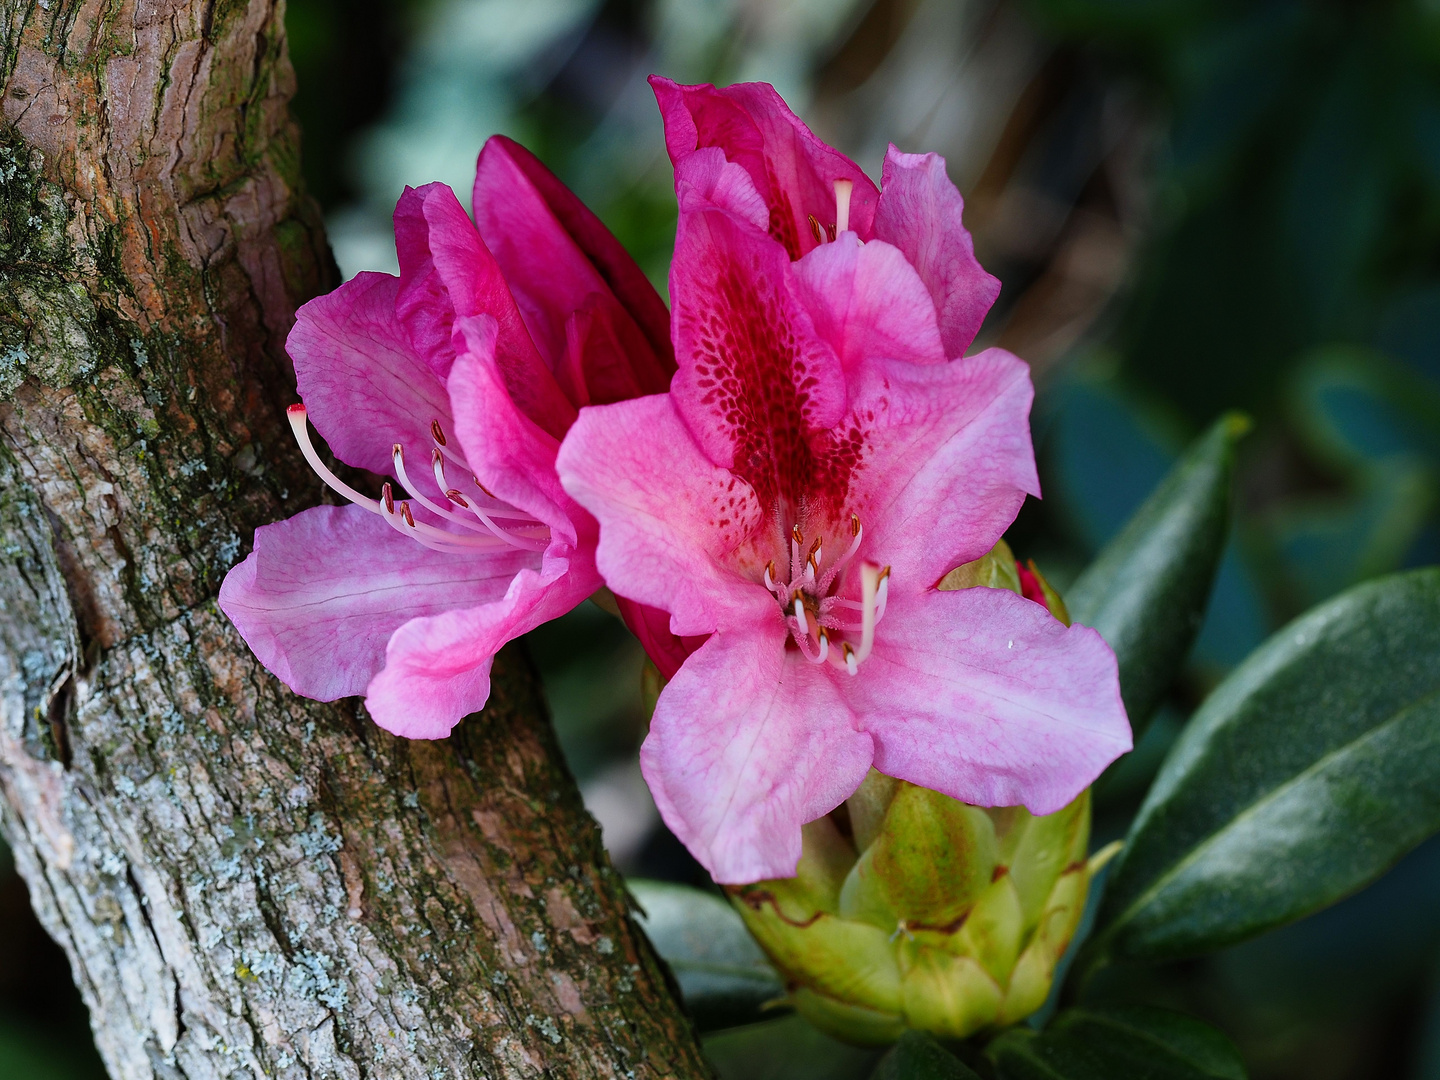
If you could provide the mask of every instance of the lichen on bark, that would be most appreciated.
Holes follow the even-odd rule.
[[[530,666],[515,649],[497,659],[491,705],[443,743],[405,743],[377,729],[354,702],[324,705],[293,696],[256,663],[213,602],[220,581],[261,523],[292,513],[319,495],[289,440],[282,411],[295,391],[282,343],[297,304],[335,283],[318,216],[301,195],[281,3],[264,0],[0,1],[0,705],[0,821],[43,923],[67,950],[106,1064],[115,1077],[702,1076],[706,1070],[661,966],[628,916],[627,899],[559,756]]]

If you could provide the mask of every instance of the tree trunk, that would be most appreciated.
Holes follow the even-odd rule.
[[[351,701],[330,707],[295,697],[259,666],[213,602],[222,576],[243,554],[255,526],[294,512],[318,495],[282,417],[295,385],[282,346],[296,305],[335,281],[318,214],[301,194],[281,0],[0,0],[0,430],[0,819],[41,920],[67,951],[113,1077],[698,1077],[706,1074],[694,1037],[650,948],[628,917],[626,896],[559,756],[530,667],[513,649],[497,660],[491,706],[442,743],[402,742],[381,731]]]

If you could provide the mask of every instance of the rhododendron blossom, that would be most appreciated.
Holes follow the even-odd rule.
[[[641,755],[644,772],[666,822],[720,882],[737,884],[793,874],[801,851],[801,825],[830,811],[853,792],[870,768],[982,806],[1023,804],[1039,815],[1064,807],[1131,743],[1112,653],[1095,631],[1058,622],[1044,607],[1005,589],[937,590],[945,573],[990,551],[1029,495],[1040,494],[1027,423],[1033,390],[1025,363],[996,348],[962,359],[997,288],[976,262],[941,158],[888,152],[880,191],[852,163],[814,138],[767,87],[683,87],[655,80],[677,178],[681,212],[670,284],[678,371],[668,393],[582,410],[557,459],[564,487],[600,521],[598,566],[614,593],[670,613],[669,632],[693,648],[662,693]]]
[[[256,531],[254,552],[225,579],[219,603],[263,663],[297,692],[323,701],[363,693],[374,720],[398,735],[439,738],[488,699],[490,661],[504,642],[572,608],[602,584],[594,566],[595,522],[562,491],[553,465],[558,448],[579,407],[663,391],[674,369],[664,304],[612,235],[533,156],[509,140],[495,138],[481,152],[474,186],[474,223],[449,188],[439,184],[405,192],[394,213],[400,277],[366,272],[301,309],[288,343],[304,405],[291,407],[290,421],[309,464],[349,505],[316,507]],[[372,495],[359,491],[331,472],[310,442],[308,421],[348,465],[394,477]]]

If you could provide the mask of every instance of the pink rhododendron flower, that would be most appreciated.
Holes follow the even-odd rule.
[[[979,588],[942,592],[934,587],[950,569],[987,554],[1038,485],[1027,421],[1033,390],[1025,363],[998,349],[960,360],[995,294],[960,223],[961,201],[938,157],[889,153],[879,193],[853,164],[815,139],[767,87],[686,88],[656,79],[682,208],[670,286],[678,370],[669,393],[584,410],[563,444],[557,465],[566,490],[600,520],[599,568],[616,594],[670,613],[668,632],[694,648],[661,694],[641,762],[665,821],[720,882],[736,884],[793,874],[801,851],[801,824],[829,812],[856,789],[869,767],[979,805],[1025,805],[1039,815],[1064,807],[1131,743],[1113,655],[1095,630],[1060,624],[1042,606],[1009,591]]]
[[[400,277],[366,272],[301,309],[288,343],[304,405],[291,407],[291,423],[311,465],[350,505],[316,507],[257,531],[253,553],[227,575],[219,603],[263,663],[298,693],[325,701],[363,693],[375,721],[398,735],[439,738],[488,699],[491,658],[505,642],[575,606],[602,584],[594,566],[595,523],[560,487],[553,462],[578,407],[664,391],[674,369],[665,306],[639,270],[594,216],[525,149],[497,137],[479,155],[472,222],[448,187],[438,184],[405,192],[394,213]],[[375,498],[351,488],[326,467],[310,444],[306,414],[337,456],[350,465],[394,477]]]

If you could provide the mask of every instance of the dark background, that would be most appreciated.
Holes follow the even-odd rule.
[[[662,289],[675,222],[670,172],[645,74],[656,71],[687,81],[770,80],[815,128],[876,176],[886,143],[945,153],[982,260],[1005,284],[980,343],[1005,345],[1031,362],[1039,390],[1034,425],[1047,499],[1027,506],[1009,538],[1062,588],[1154,485],[1185,441],[1226,408],[1244,408],[1257,422],[1244,447],[1233,540],[1191,665],[1139,749],[1097,785],[1097,842],[1119,834],[1187,713],[1222,674],[1285,620],[1353,582],[1440,557],[1440,1],[956,0],[289,0],[289,25],[307,172],[344,272],[394,267],[388,215],[403,184],[445,179],[467,200],[475,153],[488,135],[504,131],[531,146],[604,217]],[[1256,1080],[1440,1080],[1440,844],[1431,841],[1365,892],[1305,921],[1202,961],[1120,975],[1106,993],[1188,1009],[1217,1023],[1239,1043]],[[627,872],[695,881],[704,877],[658,823],[634,760],[643,731],[639,650],[616,621],[588,606],[530,636],[568,756],[617,862]],[[23,885],[0,854],[0,1077],[66,1080],[102,1076],[64,959],[30,916]],[[712,1048],[726,1075],[768,1076],[766,1050],[730,1041]],[[852,1076],[855,1059],[806,1045],[809,1076]]]

